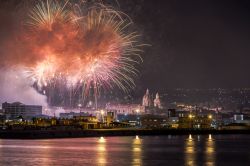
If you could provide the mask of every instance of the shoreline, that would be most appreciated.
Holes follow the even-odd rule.
[[[94,129],[90,130],[12,130],[0,131],[0,139],[45,139],[66,138],[78,138],[91,137],[112,136],[133,136],[137,135],[142,136],[148,136],[179,135],[187,135],[191,134],[196,135],[203,135],[212,134],[216,135],[221,134],[250,134],[250,130],[193,130],[189,129],[191,130],[165,129]]]

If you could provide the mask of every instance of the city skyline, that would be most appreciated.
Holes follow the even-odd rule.
[[[250,78],[247,73],[250,69],[250,0],[244,0],[123,0],[0,0],[0,160],[0,165],[40,166],[65,165],[135,166],[144,165],[152,166],[159,165],[181,166],[185,165],[234,166],[249,165],[250,129]]]
[[[127,14],[133,22],[133,31],[137,31],[140,36],[140,42],[146,44],[141,55],[143,62],[138,67],[139,73],[134,78],[135,84],[128,94],[135,98],[139,98],[145,91],[148,88],[153,92],[165,93],[168,89],[184,88],[199,88],[203,89],[218,88],[225,88],[229,89],[238,88],[248,88],[250,84],[250,80],[247,76],[249,69],[248,65],[250,52],[249,47],[248,29],[250,29],[250,23],[248,19],[249,13],[248,9],[250,5],[248,1],[237,1],[231,0],[226,3],[219,1],[192,1],[186,2],[178,1],[168,1],[158,0],[158,2],[139,0],[133,1],[112,1],[106,2],[116,9]],[[18,19],[14,16],[25,5],[18,1],[12,0],[7,3],[4,1],[0,2],[3,4],[1,9],[0,18],[4,24],[0,28],[1,43],[0,50],[1,57],[7,52],[5,47],[10,35],[15,35],[21,28],[16,26]],[[21,74],[10,71],[0,73],[2,89],[0,91],[3,96],[9,96],[5,99],[13,101],[16,99],[7,95],[15,91],[19,94],[23,93],[22,89],[32,95],[36,95],[36,90],[29,87],[19,79],[15,81],[10,76],[16,74]],[[110,91],[106,91],[107,96],[111,92],[121,98],[127,95],[118,88],[114,88]],[[6,91],[6,87],[15,87],[14,83],[18,83],[22,88]],[[43,103],[46,99],[40,94],[35,97]],[[35,99],[27,95],[22,97],[30,101]],[[43,90],[39,92],[43,95]],[[21,98],[17,96],[16,100]],[[5,79],[10,81],[4,82]],[[2,102],[6,101],[2,98]]]

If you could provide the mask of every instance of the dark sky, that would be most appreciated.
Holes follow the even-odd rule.
[[[137,81],[137,91],[144,91],[148,88],[154,91],[164,91],[165,89],[178,88],[241,88],[250,87],[250,1],[248,0],[105,0],[109,2],[113,1],[118,8],[129,15],[134,22],[136,30],[142,35],[141,39],[143,43],[152,45],[149,47],[145,47],[143,56],[144,62],[140,67],[141,72]],[[9,2],[9,0],[0,0],[0,2]],[[5,30],[0,32],[5,35]],[[115,1],[119,1],[118,6]],[[2,40],[4,35],[0,35]],[[17,0],[15,2],[22,2]]]
[[[246,0],[201,0],[124,0],[119,1],[121,10],[127,13],[133,20],[137,29],[143,36],[143,42],[153,46],[147,47],[143,55],[144,61],[141,70],[141,74],[138,80],[138,89],[142,89],[149,88],[155,90],[162,90],[170,88],[212,88],[216,87],[227,88],[250,87],[250,1]]]

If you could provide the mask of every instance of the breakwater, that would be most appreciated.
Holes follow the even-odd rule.
[[[192,130],[164,129],[112,129],[94,129],[92,130],[6,130],[0,131],[0,138],[5,139],[39,139],[60,138],[71,138],[90,137],[111,136],[131,136],[138,135],[143,136],[149,135],[147,136],[154,135],[178,135],[199,134],[250,134],[250,130]]]

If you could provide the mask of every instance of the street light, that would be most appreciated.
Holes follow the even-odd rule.
[[[211,119],[212,119],[212,115],[208,115],[208,118]]]
[[[193,128],[193,122],[192,118],[194,118],[194,115],[190,114],[189,115],[189,120],[190,118],[189,124],[190,122],[190,128]]]
[[[104,110],[100,110],[101,115],[104,115]]]

